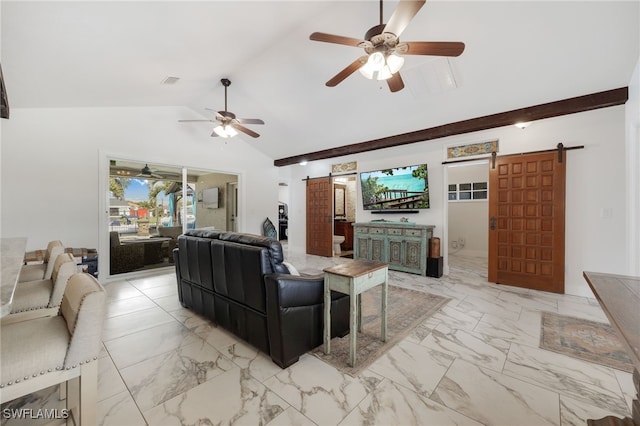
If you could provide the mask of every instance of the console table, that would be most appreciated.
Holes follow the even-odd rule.
[[[640,426],[640,296],[640,277],[635,277],[589,272],[583,272],[584,277],[589,285],[610,322],[616,331],[621,341],[625,346],[634,364],[633,379],[636,391],[636,397],[632,402],[632,417],[623,419],[611,416],[596,420],[588,420],[588,425],[593,426]]]
[[[381,261],[389,264],[389,269],[418,274],[425,276],[427,271],[428,241],[433,235],[434,225],[420,225],[413,223],[385,221],[372,221],[372,222],[353,223],[354,233],[354,259],[361,259]]]
[[[361,293],[378,285],[382,285],[381,306],[381,340],[386,342],[388,275],[388,265],[382,262],[357,260],[323,269],[325,273],[324,288],[324,354],[330,354],[331,326],[330,312],[331,302],[331,290],[350,295],[350,337],[349,365],[354,368],[356,361],[356,343],[357,331],[362,331],[361,298]]]

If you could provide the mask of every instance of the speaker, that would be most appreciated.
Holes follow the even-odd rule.
[[[426,275],[430,277],[440,278],[443,274],[443,257],[427,257],[427,270]]]

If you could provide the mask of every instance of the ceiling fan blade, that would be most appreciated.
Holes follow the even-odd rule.
[[[310,40],[344,45],[358,47],[360,43],[364,43],[364,40],[341,36],[318,32],[315,32],[310,35]]]
[[[399,53],[407,55],[422,55],[445,56],[453,57],[458,56],[463,53],[466,45],[462,42],[406,42],[398,45],[396,49]]]
[[[357,59],[341,71],[335,76],[326,83],[326,86],[330,87],[334,87],[345,79],[364,65],[367,61],[368,56],[364,55]]]
[[[240,119],[236,119],[239,123],[246,124],[264,124],[264,121],[260,119],[242,118],[243,119],[238,118]]]
[[[426,0],[412,1],[414,0],[401,0],[385,27],[383,32],[391,33],[399,37],[406,28],[412,19],[422,7],[425,4]]]
[[[190,120],[178,120],[178,122],[212,122],[215,120],[201,119],[194,119]]]
[[[387,79],[387,81],[389,88],[391,92],[396,92],[402,90],[404,87],[404,83],[399,72],[394,73],[391,78]]]
[[[246,134],[252,137],[256,138],[260,136],[259,134],[247,128],[236,122],[231,122],[231,126],[237,130]]]

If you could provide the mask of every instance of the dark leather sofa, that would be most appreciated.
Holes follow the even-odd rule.
[[[182,305],[208,318],[220,326],[230,331],[270,356],[275,363],[284,368],[298,361],[300,355],[322,344],[323,334],[323,275],[311,276],[290,275],[283,258],[282,246],[277,240],[255,235],[221,231],[194,229],[178,237],[178,247],[173,252],[176,269],[179,299]],[[332,292],[332,336],[345,336],[349,330],[349,296]]]

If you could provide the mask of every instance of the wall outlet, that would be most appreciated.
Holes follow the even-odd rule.
[[[455,248],[453,249],[457,248],[458,243],[456,242],[458,241],[452,241],[451,244],[452,248]]]

